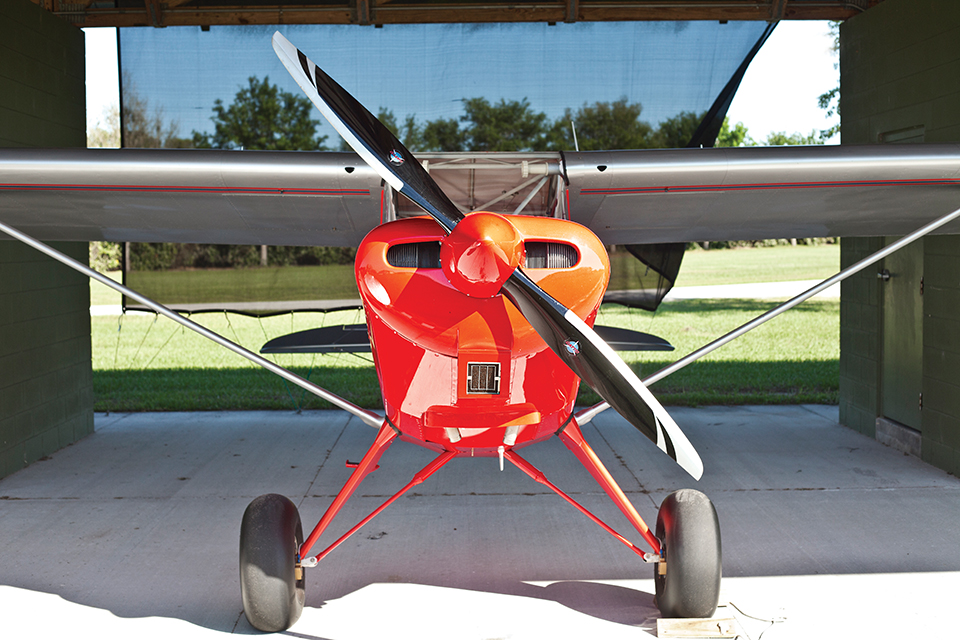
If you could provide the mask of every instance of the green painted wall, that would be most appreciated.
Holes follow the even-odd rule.
[[[0,243],[0,478],[13,472],[93,432],[93,401],[90,342],[89,289],[87,279],[18,242],[3,239]],[[25,0],[1,0],[0,5],[0,147],[64,147],[85,145],[84,39],[81,31]],[[84,263],[88,255],[87,243],[58,243],[54,246]]]
[[[936,236],[925,239],[924,279],[923,382],[922,436],[921,449],[923,459],[960,476],[960,236]]]
[[[879,410],[878,386],[879,382],[880,344],[880,303],[878,283],[874,270],[867,269],[841,282],[840,330],[840,422],[870,437],[875,437],[875,423]],[[879,238],[841,238],[841,269],[851,266],[884,246]]]
[[[937,0],[888,0],[844,23],[841,28],[841,85],[842,135],[844,144],[867,144],[909,142],[960,142],[960,3]],[[922,384],[923,402],[920,419],[921,455],[927,461],[960,475],[960,236],[934,236],[923,240]],[[877,392],[882,360],[882,284],[871,269],[858,280],[842,286],[841,311],[841,422],[868,434],[872,434],[871,416],[879,416],[885,401]],[[881,247],[882,239],[842,239],[841,262],[848,265],[873,248]]]

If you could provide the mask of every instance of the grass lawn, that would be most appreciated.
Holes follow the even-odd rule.
[[[803,246],[782,246],[704,251],[700,250],[690,250],[685,253],[676,286],[693,286],[825,279],[839,271],[839,244]]]
[[[160,316],[130,315],[120,318],[109,316],[92,317],[94,385],[97,411],[274,409],[323,408],[328,405],[247,361]],[[803,403],[834,403],[838,402],[839,300],[807,302],[651,387],[657,396],[667,405]],[[665,303],[656,314],[608,304],[601,309],[598,323],[630,328],[663,336],[677,348],[673,353],[622,353],[642,378],[774,306],[773,302],[748,300],[702,300]],[[825,278],[836,271],[840,250],[834,245],[687,252],[678,285],[695,285]],[[379,388],[370,355],[273,355],[274,360],[361,406],[380,408]],[[349,311],[324,314],[304,313],[261,319],[221,314],[198,314],[192,319],[256,352],[269,339],[295,331],[326,325],[363,322],[362,311]],[[119,296],[99,283],[92,284],[92,304],[119,304]],[[582,388],[578,402],[589,405],[600,400],[590,389]]]
[[[784,246],[706,251],[692,250],[686,252],[676,286],[693,286],[824,279],[839,271],[839,244],[790,247]],[[91,305],[120,305],[120,294],[91,279]],[[274,269],[249,269],[230,272],[233,277],[254,279],[258,286],[263,286]],[[176,272],[175,277],[204,280],[209,277],[202,272]],[[352,280],[344,284],[343,298],[357,297],[356,287]],[[311,276],[317,272],[322,273],[324,268],[300,267],[302,273]],[[348,275],[352,272],[352,267],[334,267]],[[120,282],[120,272],[111,272],[110,277]],[[308,297],[309,291],[305,290],[304,297]],[[151,274],[140,274],[142,278]],[[328,268],[327,273],[334,271]]]

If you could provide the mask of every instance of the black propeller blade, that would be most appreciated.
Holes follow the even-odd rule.
[[[419,162],[384,125],[352,96],[277,32],[273,40],[275,50],[290,73],[327,119],[354,150],[394,188],[412,200],[430,215],[449,233],[464,216],[442,191]],[[291,63],[295,60],[297,65],[291,68]]]
[[[696,479],[702,475],[702,462],[692,445],[672,419],[634,373],[590,327],[536,284],[518,266],[503,286],[503,292],[517,307],[546,343],[573,371],[608,403]],[[321,112],[354,150],[391,185],[419,205],[449,233],[464,217],[415,158],[385,126],[277,31],[273,38],[274,49],[290,73]]]

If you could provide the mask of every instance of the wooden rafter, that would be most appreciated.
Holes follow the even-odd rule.
[[[816,0],[800,2],[785,0],[586,0],[475,0],[468,2],[425,0],[396,4],[386,0],[337,0],[333,3],[298,5],[284,4],[284,0],[234,0],[233,5],[205,4],[205,0],[147,0],[118,8],[104,7],[94,0],[31,0],[49,11],[81,27],[108,26],[154,26],[276,24],[378,24],[493,22],[528,22],[702,20],[844,20],[878,4],[884,0]]]
[[[773,0],[771,4],[770,13],[770,21],[774,22],[783,20],[788,0]]]

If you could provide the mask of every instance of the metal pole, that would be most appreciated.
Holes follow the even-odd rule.
[[[365,424],[378,429],[384,424],[384,418],[368,410],[361,408],[284,368],[198,324],[135,291],[120,284],[49,246],[0,222],[0,230],[39,251],[64,264],[139,302],[158,313],[192,330],[243,357],[259,365],[361,419]]]
[[[829,287],[853,275],[897,250],[946,224],[960,216],[960,208],[933,221],[843,270],[813,287],[691,353],[673,363],[642,379],[643,384],[648,386],[679,370],[782,313],[790,309]],[[583,410],[575,416],[578,424],[584,424],[610,406],[604,402]]]

